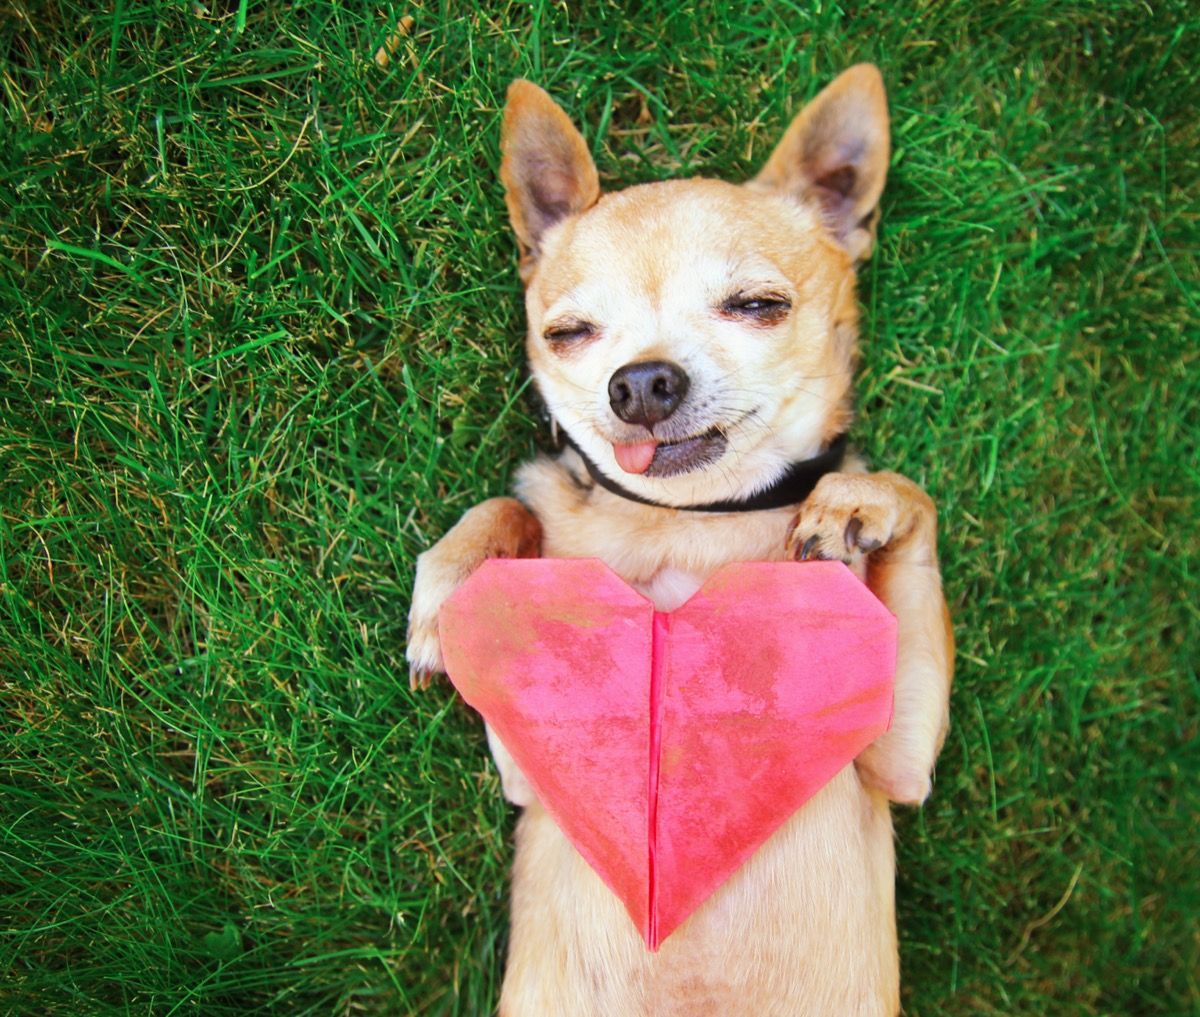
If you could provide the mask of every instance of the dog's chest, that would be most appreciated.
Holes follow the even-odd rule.
[[[663,611],[674,611],[696,592],[711,574],[729,562],[777,560],[783,558],[788,524],[795,508],[748,513],[722,514],[675,512],[636,504],[602,491],[582,486],[560,461],[540,458],[520,468],[515,491],[537,516],[543,528],[542,554],[546,557],[599,558]]]
[[[661,612],[672,612],[684,604],[702,586],[703,578],[679,569],[669,567],[662,569],[649,580],[635,585],[635,589],[654,603],[656,609]]]

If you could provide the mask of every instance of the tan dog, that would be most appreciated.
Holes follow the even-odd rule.
[[[436,618],[441,603],[486,558],[496,556],[598,557],[666,612],[682,604],[714,570],[729,562],[821,556],[846,560],[898,618],[900,640],[893,726],[798,812],[655,953],[648,952],[621,905],[556,828],[498,740],[488,732],[507,797],[525,809],[517,829],[511,943],[500,1009],[506,1017],[731,1015],[892,1015],[899,1007],[892,830],[888,801],[921,803],[946,729],[954,647],[937,564],[935,507],[917,485],[894,473],[868,473],[837,441],[850,424],[857,335],[855,265],[870,254],[890,150],[883,80],[872,65],[847,70],[797,117],[757,178],[742,186],[704,179],[649,184],[603,196],[586,145],[562,110],[538,87],[520,80],[511,86],[504,118],[502,174],[526,287],[529,361],[538,387],[570,447],[556,458],[541,457],[519,470],[515,499],[493,499],[474,508],[418,562],[407,651],[416,686],[441,669]],[[818,468],[836,462],[807,495],[779,480],[810,469],[814,457]]]

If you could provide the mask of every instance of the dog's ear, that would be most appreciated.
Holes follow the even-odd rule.
[[[818,203],[834,236],[857,263],[866,259],[873,248],[879,215],[878,202],[885,183],[890,153],[889,120],[884,84],[879,70],[872,64],[859,64],[843,72],[800,112],[751,185],[779,190]]]
[[[586,210],[598,200],[600,191],[597,171],[582,137],[563,110],[539,87],[525,80],[516,80],[509,86],[503,121],[501,141],[502,157],[501,171],[511,223],[519,241],[522,279],[527,283],[540,253],[540,241],[546,230],[563,219]]]

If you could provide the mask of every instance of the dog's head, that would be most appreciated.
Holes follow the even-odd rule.
[[[521,80],[510,86],[504,119],[502,176],[511,220],[519,243],[528,317],[528,353],[533,375],[554,419],[605,474],[642,497],[674,505],[741,497],[769,485],[793,461],[814,455],[849,425],[857,333],[854,266],[870,254],[889,157],[888,113],[882,80],[875,67],[861,64],[843,73],[797,116],[759,174],[745,185],[702,179],[653,183],[603,195],[587,146],[564,112],[538,87]]]

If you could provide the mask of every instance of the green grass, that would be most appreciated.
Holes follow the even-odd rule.
[[[877,60],[890,86],[896,146],[878,255],[862,276],[865,353],[857,436],[876,462],[918,478],[941,505],[944,567],[961,651],[949,739],[927,807],[898,814],[899,919],[909,1015],[1200,1013],[1197,700],[1198,330],[1200,15],[1185,2],[768,3],[744,11],[706,5],[471,5],[14,0],[0,14],[0,1009],[15,1014],[487,1013],[495,1000],[505,941],[509,812],[502,803],[478,723],[442,684],[422,695],[408,692],[402,646],[413,561],[470,503],[497,493],[545,436],[522,380],[520,294],[497,174],[498,105],[513,75],[550,87],[583,126],[607,187],[689,173],[744,177],[758,165],[799,105],[851,61]],[[372,57],[406,15],[414,19],[385,70]]]

